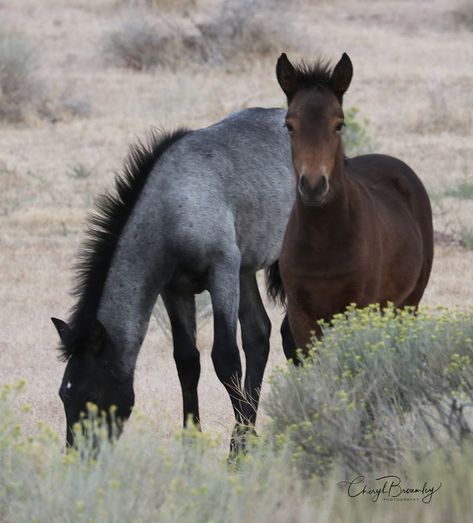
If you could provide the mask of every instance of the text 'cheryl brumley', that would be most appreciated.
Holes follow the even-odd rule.
[[[364,476],[360,475],[351,480],[342,480],[338,484],[347,488],[347,492],[348,496],[353,498],[366,495],[370,496],[373,502],[377,502],[382,497],[383,501],[421,501],[426,504],[431,502],[433,496],[442,486],[441,482],[435,486],[431,486],[425,481],[421,487],[404,486],[401,481],[400,477],[393,475],[382,476],[375,479],[372,485],[365,481]]]

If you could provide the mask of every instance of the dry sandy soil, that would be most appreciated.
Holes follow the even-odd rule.
[[[435,226],[438,231],[454,233],[473,225],[473,202],[441,196],[460,180],[472,179],[473,32],[458,24],[451,0],[356,0],[325,2],[287,2],[285,15],[279,2],[266,2],[264,18],[280,29],[274,33],[274,52],[264,55],[252,54],[223,65],[185,64],[144,72],[106,65],[103,54],[104,38],[127,16],[134,16],[124,0],[41,0],[0,0],[0,30],[16,31],[27,37],[37,50],[37,72],[51,105],[65,99],[89,108],[89,114],[74,117],[62,111],[57,122],[31,114],[21,124],[0,123],[0,302],[0,384],[22,377],[28,381],[28,399],[32,406],[27,431],[41,418],[61,432],[65,421],[57,392],[63,369],[56,352],[57,337],[49,316],[66,317],[71,304],[72,266],[94,195],[111,184],[114,173],[120,169],[130,143],[152,125],[166,127],[185,125],[195,128],[208,125],[232,111],[251,106],[283,106],[284,99],[275,79],[274,68],[278,53],[286,50],[294,57],[337,59],[346,50],[354,62],[355,76],[344,103],[359,107],[362,115],[369,119],[375,150],[399,156],[417,171],[434,197]],[[181,419],[180,391],[169,340],[152,320],[136,369],[136,406],[153,417],[169,434],[179,427]],[[423,303],[455,305],[473,304],[473,252],[455,245],[437,244],[433,273]],[[226,434],[233,424],[229,399],[214,374],[210,359],[211,325],[207,324],[198,335],[204,366],[200,383],[201,414],[204,428]],[[274,327],[271,359],[266,376],[284,359],[278,334],[281,310],[270,309]],[[218,0],[192,3],[193,9],[218,8]],[[161,11],[165,17],[170,3]]]

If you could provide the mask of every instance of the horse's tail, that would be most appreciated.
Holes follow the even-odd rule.
[[[266,268],[265,271],[266,279],[267,295],[270,300],[276,303],[279,303],[285,307],[286,305],[286,295],[282,281],[279,268],[279,260],[278,260]]]

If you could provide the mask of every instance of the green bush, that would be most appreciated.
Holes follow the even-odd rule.
[[[460,222],[459,227],[460,229],[458,234],[460,243],[464,247],[469,250],[473,250],[473,228]]]
[[[345,151],[350,157],[358,154],[364,154],[370,152],[372,148],[372,140],[369,131],[369,120],[366,118],[360,118],[358,107],[349,107],[344,111],[345,115],[345,121],[346,127],[343,136],[343,142]]]
[[[289,367],[274,376],[266,408],[272,419],[273,434],[285,434],[295,450],[294,457],[305,476],[324,475],[339,461],[347,470],[380,470],[393,463],[401,463],[410,455],[422,456],[439,447],[448,451],[461,447],[465,438],[471,431],[471,412],[473,381],[473,311],[449,310],[421,311],[415,316],[408,310],[398,311],[389,306],[381,315],[377,306],[362,310],[352,307],[344,314],[335,315],[331,326],[323,324],[324,337],[322,341],[312,340],[309,354],[302,368]]]
[[[463,179],[458,181],[457,183],[445,191],[444,194],[446,196],[452,197],[463,200],[473,200],[473,182],[467,179]]]

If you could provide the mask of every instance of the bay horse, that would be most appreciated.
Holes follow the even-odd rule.
[[[199,352],[196,346],[195,294],[208,290],[211,297],[214,322],[214,337],[211,355],[217,376],[229,394],[238,428],[255,424],[260,389],[268,355],[271,324],[264,307],[257,284],[256,271],[270,267],[279,257],[284,232],[294,197],[294,182],[290,157],[290,142],[284,127],[285,110],[252,108],[231,115],[210,127],[193,131],[187,129],[161,135],[153,134],[147,143],[139,143],[132,148],[122,175],[117,178],[115,192],[101,196],[90,219],[86,240],[80,253],[74,308],[68,322],[51,318],[61,339],[60,352],[67,363],[59,393],[65,407],[67,444],[74,445],[73,427],[90,401],[107,413],[113,404],[121,425],[130,416],[134,402],[134,372],[137,359],[157,297],[162,296],[172,327],[174,357],[182,391],[184,426],[190,418],[196,425],[200,423],[197,389],[200,372]],[[242,368],[236,339],[239,319],[247,372],[242,386]],[[231,448],[235,448],[237,437],[232,437]]]
[[[286,292],[288,321],[297,347],[304,349],[314,331],[317,337],[322,335],[318,320],[329,321],[334,314],[343,312],[349,304],[354,303],[360,308],[376,302],[384,306],[390,301],[397,307],[411,306],[417,308],[428,282],[433,258],[433,231],[431,205],[425,188],[413,170],[400,160],[389,156],[373,154],[347,158],[343,155],[342,132],[344,126],[343,97],[352,79],[353,67],[350,59],[346,53],[332,70],[329,65],[320,62],[312,66],[304,64],[295,67],[283,53],[277,63],[276,73],[278,81],[288,100],[288,108],[285,121],[291,140],[292,160],[296,184],[296,196],[284,237],[279,266],[281,282],[273,282],[273,291]],[[285,348],[286,355],[298,362],[291,345]]]

